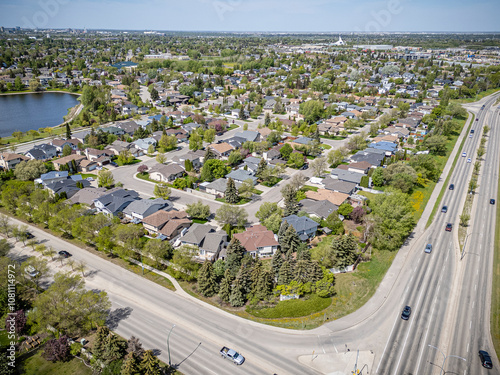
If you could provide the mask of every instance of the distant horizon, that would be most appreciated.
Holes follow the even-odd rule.
[[[309,34],[316,35],[320,34],[333,35],[345,34],[364,35],[403,34],[500,34],[500,30],[496,31],[414,31],[382,31],[378,32],[362,31],[297,31],[274,31],[270,30],[266,31],[262,30],[200,30],[181,30],[167,29],[163,30],[159,29],[121,29],[115,28],[111,29],[101,28],[85,28],[65,27],[53,28],[48,27],[35,29],[27,28],[20,28],[20,30],[32,30],[38,32],[43,32],[53,30],[79,30],[94,31],[129,32],[147,32],[170,33],[185,32],[198,33],[240,33],[249,34],[253,33],[274,34]],[[10,30],[19,26],[6,26],[0,25]]]
[[[155,30],[175,30],[181,32],[264,32],[287,33],[331,33],[333,28],[345,32],[460,33],[499,33],[500,2],[496,0],[478,0],[473,3],[467,0],[421,0],[417,3],[407,0],[360,0],[356,2],[345,0],[255,0],[185,0],[181,2],[165,0],[143,0],[139,2],[128,0],[108,0],[104,2],[97,0],[2,0],[0,7],[0,25],[9,28],[15,27],[49,29],[128,30],[140,31]]]

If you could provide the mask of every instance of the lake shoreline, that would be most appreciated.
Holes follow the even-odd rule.
[[[53,91],[32,91],[14,92],[0,93],[0,96],[20,95],[29,94],[36,94],[55,93],[62,93],[79,96],[83,95],[79,93],[74,93],[66,91],[55,90]]]

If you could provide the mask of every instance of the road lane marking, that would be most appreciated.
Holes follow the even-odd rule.
[[[419,374],[419,370],[422,356],[424,351],[423,348],[425,348],[424,346],[420,352],[420,354],[417,363],[417,367],[416,374]],[[429,322],[426,330],[426,334],[423,343],[424,341],[424,345],[427,341],[427,337],[429,332],[429,327],[432,320],[433,319],[429,319]],[[436,305],[437,300],[437,296],[435,296],[431,313],[431,317],[433,316]]]
[[[472,319],[470,322],[470,330],[472,327]]]
[[[334,348],[337,354],[338,354],[338,351],[335,345],[334,344]]]
[[[393,325],[393,327],[390,334],[385,347],[378,365],[376,371],[377,374],[383,359],[388,346],[392,336],[393,332],[398,321],[396,318]]]
[[[474,309],[475,301],[473,301],[472,305],[472,309],[473,307]]]
[[[469,352],[469,344],[471,343],[468,343],[467,346],[467,352]]]

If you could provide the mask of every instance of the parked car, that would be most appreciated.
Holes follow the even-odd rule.
[[[443,206],[441,211],[442,213],[446,213],[448,208],[447,208],[446,204],[445,206]]]
[[[110,162],[111,165],[117,167],[118,167],[118,164],[117,163],[112,161],[113,162]]]
[[[479,350],[479,355],[482,366],[488,369],[492,369],[493,367],[491,358],[488,352],[483,350]]]
[[[490,199],[490,204],[494,205],[495,203],[495,199]]]
[[[454,190],[454,184],[450,184],[449,189],[450,190]]]
[[[408,320],[411,314],[411,307],[406,305],[402,312],[401,317],[404,320]]]
[[[63,250],[61,252],[60,250],[58,254],[62,257],[65,258],[71,257],[69,256],[73,256],[68,252]]]
[[[94,178],[92,177],[87,177],[86,180],[92,182],[90,181],[94,181]]]
[[[431,253],[432,251],[432,244],[427,244],[425,248],[425,253]]]
[[[306,162],[300,169],[300,170],[304,170],[308,169],[308,165]]]
[[[447,223],[446,226],[445,230],[448,231],[450,231],[451,233],[452,229],[452,225],[451,223]]]

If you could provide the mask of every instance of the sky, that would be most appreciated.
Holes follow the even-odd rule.
[[[426,31],[449,32],[500,32],[500,1],[494,0],[405,0],[250,0],[0,0],[0,27],[53,28],[194,31],[262,31],[295,32],[357,32],[404,31],[413,32]]]

